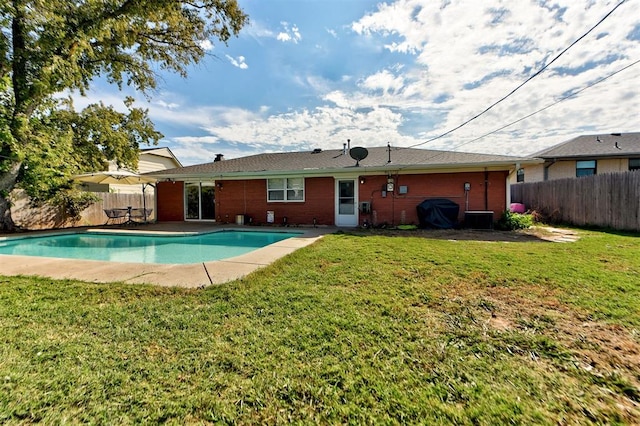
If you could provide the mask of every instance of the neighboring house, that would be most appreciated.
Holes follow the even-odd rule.
[[[524,182],[535,182],[600,174],[629,171],[640,169],[640,133],[608,134],[588,135],[580,136],[534,154],[533,157],[544,160],[544,164],[530,164],[519,169],[515,176],[511,177],[511,183]]]
[[[426,199],[446,198],[460,205],[459,219],[463,219],[465,211],[493,211],[496,221],[509,204],[507,187],[509,176],[522,166],[541,161],[525,158],[469,153],[386,147],[368,148],[366,157],[357,162],[350,154],[357,151],[346,148],[339,150],[315,150],[311,151],[262,154],[227,160],[219,156],[215,162],[150,173],[159,179],[157,186],[157,216],[159,221],[184,221],[213,220],[221,222],[246,222],[250,219],[254,224],[329,225],[351,227],[365,224],[378,225],[418,224],[416,206]]]
[[[150,148],[140,150],[138,165],[138,171],[133,171],[140,174],[182,167],[182,165],[168,147],[161,147],[159,148]],[[90,184],[83,184],[83,189],[92,192],[102,192],[121,193],[125,194],[132,193],[142,193],[142,185]],[[114,171],[118,170],[117,164],[112,161],[109,165],[108,171]]]

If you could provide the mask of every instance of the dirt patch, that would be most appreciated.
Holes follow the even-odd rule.
[[[591,317],[588,312],[562,302],[555,290],[549,288],[523,284],[515,286],[490,286],[470,285],[467,281],[447,285],[446,293],[430,302],[428,307],[446,314],[447,318],[460,316],[469,320],[499,345],[501,341],[506,345],[503,349],[512,354],[518,354],[535,363],[547,363],[546,368],[588,378],[582,380],[586,386],[597,387],[604,412],[611,401],[618,407],[618,413],[630,424],[640,424],[640,330],[604,322]],[[531,337],[535,337],[534,341],[543,342],[547,340],[550,344],[548,353],[538,353],[539,347],[529,345]]]
[[[394,237],[415,237],[433,239],[440,239],[458,241],[484,241],[507,242],[557,242],[561,243],[574,242],[580,238],[578,232],[573,230],[556,228],[544,226],[536,226],[529,229],[513,231],[485,230],[457,229],[422,229],[408,230],[386,229],[373,229],[350,231],[348,232],[360,235],[378,235]]]
[[[483,298],[491,308],[486,316],[485,323],[487,327],[498,332],[516,331],[544,335],[557,342],[567,350],[574,368],[592,376],[594,382],[616,390],[611,396],[615,398],[619,406],[629,419],[640,422],[640,376],[637,371],[640,364],[640,336],[637,330],[629,330],[619,325],[595,321],[586,314],[562,304],[551,292],[543,295],[537,294],[530,298],[521,296],[528,293],[527,289],[517,288],[492,287],[482,290],[478,296]],[[531,295],[540,292],[532,289]]]

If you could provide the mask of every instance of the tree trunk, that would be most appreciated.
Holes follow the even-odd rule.
[[[16,184],[18,174],[21,164],[19,163],[13,163],[5,174],[0,176],[0,231],[9,232],[15,232],[17,229],[15,224],[11,216],[11,203],[9,197],[9,195],[14,188]]]

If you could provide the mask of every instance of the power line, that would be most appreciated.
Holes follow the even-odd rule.
[[[626,70],[639,63],[640,63],[640,59],[616,71],[591,83],[579,90],[569,95],[562,97],[556,101],[520,118],[500,127],[485,134],[468,141],[455,146],[454,149],[479,140],[485,137],[489,136],[527,119],[560,103],[576,96],[586,90]]]
[[[457,145],[452,148],[455,149],[481,139],[527,119],[560,103],[571,98],[575,97],[581,93],[636,65],[640,63],[640,60],[637,60],[617,70],[604,77],[602,77],[589,84],[577,91],[569,95],[563,97],[558,100],[520,118],[498,128],[483,135]],[[438,152],[429,157],[429,161],[442,155],[446,152]],[[395,150],[407,149],[408,148],[399,147]],[[402,170],[407,166],[398,168],[398,170]]]
[[[593,26],[590,29],[564,49],[549,62],[506,95],[501,98],[482,111],[471,118],[465,121],[461,124],[435,137],[419,143],[406,147],[407,148],[412,148],[423,145],[441,138],[448,135],[470,123],[486,113],[497,105],[505,100],[530,81],[539,75],[571,48],[589,34],[603,22],[619,7],[628,0],[622,0]]]

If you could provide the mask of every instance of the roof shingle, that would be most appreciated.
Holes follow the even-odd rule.
[[[208,175],[219,176],[227,174],[233,174],[269,172],[301,172],[329,170],[341,170],[350,169],[356,167],[356,161],[341,149],[335,150],[267,153],[167,170],[153,174],[164,176]],[[390,154],[386,147],[368,148],[368,156],[359,162],[360,169],[364,170],[369,169],[387,168],[391,170],[414,166],[435,167],[471,165],[506,165],[521,162],[533,162],[533,158],[459,152],[429,150],[410,148],[392,148]]]
[[[613,134],[585,135],[574,138],[534,154],[533,156],[546,159],[568,158],[577,158],[628,157],[632,155],[640,155],[640,133]]]

